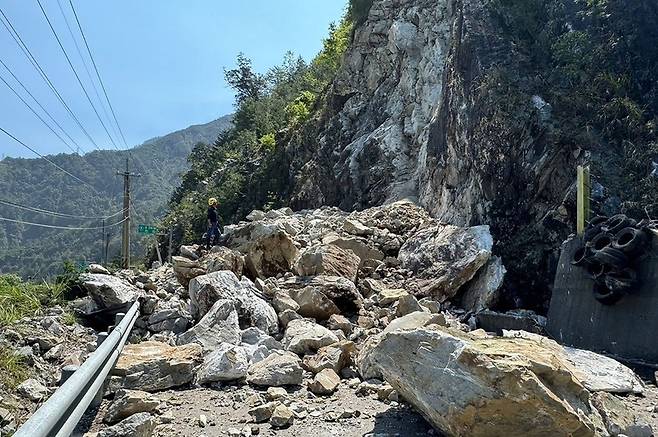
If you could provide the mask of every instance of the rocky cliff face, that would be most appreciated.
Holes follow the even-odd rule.
[[[578,155],[548,142],[546,132],[551,108],[539,97],[506,88],[496,73],[517,68],[514,43],[498,24],[488,0],[379,0],[374,2],[366,22],[356,29],[353,42],[345,58],[343,67],[328,94],[326,111],[317,122],[315,134],[319,148],[310,148],[308,139],[295,138],[290,144],[295,182],[293,208],[333,204],[345,209],[357,209],[413,196],[438,219],[458,225],[490,224],[506,264],[511,266],[508,305],[545,306],[547,299],[555,247],[568,232],[564,210],[559,208],[573,180]]]

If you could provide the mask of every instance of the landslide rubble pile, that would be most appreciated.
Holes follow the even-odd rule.
[[[619,395],[642,394],[644,386],[631,370],[613,360],[593,353],[566,348],[542,336],[523,331],[504,331],[498,336],[478,328],[478,317],[495,305],[505,269],[499,258],[492,256],[493,242],[487,226],[464,228],[439,223],[410,201],[403,201],[350,214],[332,207],[294,212],[287,208],[249,214],[248,221],[226,226],[222,245],[207,251],[197,246],[183,246],[173,262],[146,272],[121,271],[113,275],[94,270],[81,279],[90,296],[78,305],[91,312],[140,300],[141,314],[104,393],[110,401],[97,437],[177,433],[172,417],[171,391],[206,387],[230,393],[236,404],[248,406],[249,424],[228,430],[228,435],[255,435],[263,426],[274,432],[297,423],[354,421],[362,412],[345,405],[338,410],[330,400],[345,389],[360,397],[373,397],[388,404],[414,407],[441,435],[456,436],[562,436],[652,435],[640,412],[627,410]],[[219,419],[202,414],[188,419],[198,428],[215,425]],[[499,316],[537,320],[519,312]],[[249,387],[253,394],[242,397],[237,387]]]

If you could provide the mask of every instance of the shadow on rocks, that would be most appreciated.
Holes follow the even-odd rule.
[[[419,414],[409,407],[393,407],[374,416],[374,427],[371,434],[366,434],[366,436],[370,435],[383,436],[403,436],[407,437],[424,436],[434,436],[441,437],[441,434],[434,430],[430,424]]]

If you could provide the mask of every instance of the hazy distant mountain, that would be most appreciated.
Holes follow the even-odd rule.
[[[95,217],[106,216],[121,210],[123,182],[116,172],[125,168],[125,161],[128,156],[132,171],[142,175],[134,179],[132,188],[134,211],[133,228],[139,223],[152,224],[161,215],[174,188],[179,184],[180,175],[188,168],[187,157],[197,143],[213,143],[220,133],[231,126],[231,116],[225,116],[206,124],[197,125],[149,140],[129,151],[94,151],[85,155],[63,154],[49,156],[50,160],[91,185],[93,189],[69,177],[42,159],[6,158],[0,161],[0,199],[62,213]],[[100,260],[102,252],[102,230],[68,230],[50,229],[0,220],[0,273],[18,273],[24,276],[46,276],[56,272],[64,259],[80,262]],[[0,217],[57,226],[78,227],[98,227],[103,225],[102,220],[85,220],[48,216],[0,204]],[[107,228],[111,234],[110,259],[116,258],[119,253],[120,225]],[[143,255],[143,242],[135,235],[133,249],[135,256]],[[120,220],[119,215],[106,220],[107,226]]]

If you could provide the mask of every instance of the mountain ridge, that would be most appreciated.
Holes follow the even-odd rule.
[[[93,151],[83,155],[65,154],[47,155],[48,159],[90,184],[96,192],[57,170],[41,158],[7,157],[0,161],[0,192],[5,200],[61,213],[88,216],[107,216],[121,209],[122,182],[116,175],[116,170],[125,168],[125,158],[132,155],[131,170],[143,174],[133,185],[135,215],[133,225],[144,222],[153,223],[164,210],[170,196],[180,179],[180,175],[188,168],[187,157],[197,143],[213,143],[217,136],[231,125],[232,115],[226,115],[208,123],[194,125],[146,141],[134,148],[120,151],[108,150]],[[49,276],[57,272],[63,260],[88,261],[99,261],[102,255],[100,231],[76,231],[44,229],[12,222],[0,222],[0,273],[12,272],[25,276]],[[47,216],[0,205],[0,217],[16,220],[68,227],[100,227],[103,223]],[[119,249],[118,240],[120,226],[111,227],[109,260],[116,258]],[[134,238],[133,253],[142,255],[144,245],[142,239]]]

